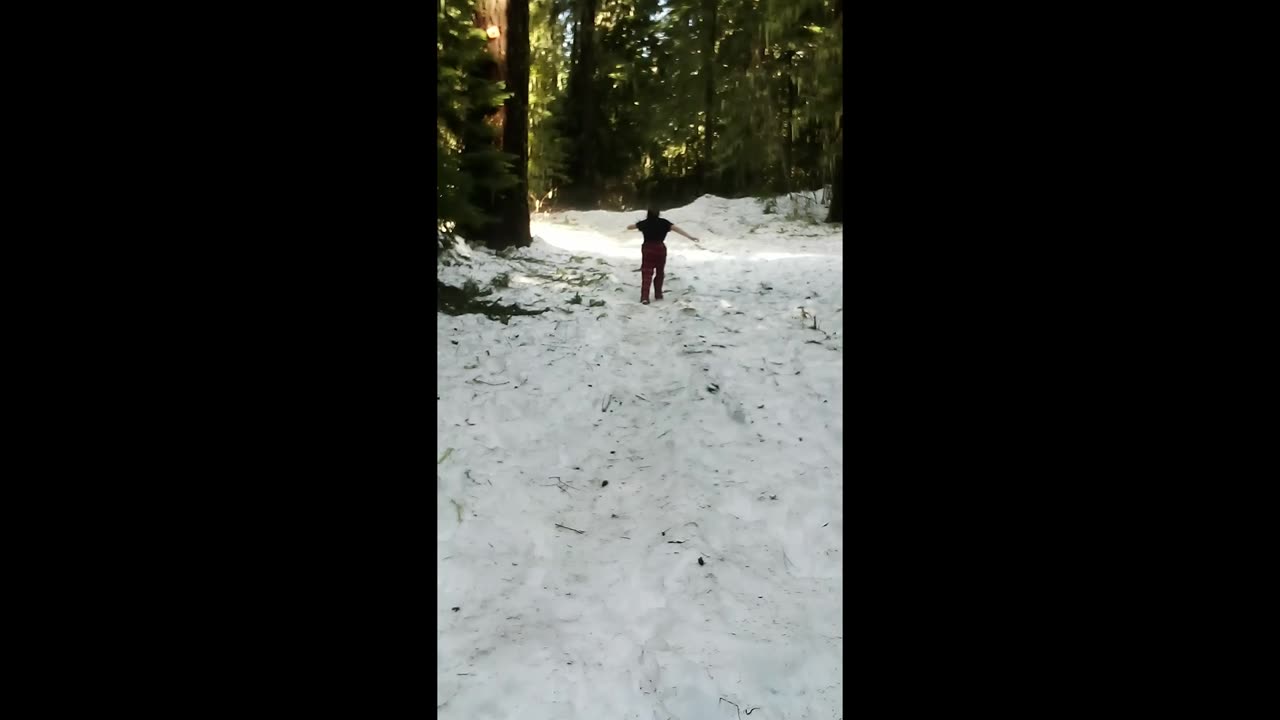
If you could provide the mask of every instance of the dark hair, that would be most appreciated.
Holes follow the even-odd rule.
[[[650,207],[647,212],[647,219],[657,219],[659,216],[659,210],[655,207]]]

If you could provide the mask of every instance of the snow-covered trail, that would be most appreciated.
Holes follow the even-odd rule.
[[[735,718],[734,702],[754,719],[841,718],[842,590],[842,247],[840,229],[763,215],[757,202],[707,197],[663,215],[704,240],[703,249],[674,234],[668,238],[666,300],[642,307],[638,301],[640,234],[622,230],[641,213],[561,213],[534,223],[535,245],[505,259],[475,250],[468,265],[442,268],[441,279],[458,286],[465,277],[483,284],[506,272],[511,286],[494,297],[554,310],[539,316],[513,318],[508,326],[477,315],[438,316],[438,615],[438,717],[464,719]]]

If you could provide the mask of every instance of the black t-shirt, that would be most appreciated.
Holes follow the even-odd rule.
[[[673,225],[674,224],[664,218],[650,219],[647,218],[636,223],[636,227],[642,232],[645,244],[654,243],[662,243]]]

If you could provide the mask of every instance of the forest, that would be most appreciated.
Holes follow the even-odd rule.
[[[843,222],[842,0],[437,0],[437,229],[495,248],[528,245],[530,212],[576,209],[630,210],[651,205],[670,208],[707,193],[730,198],[771,196],[820,189],[830,203],[826,222]]]

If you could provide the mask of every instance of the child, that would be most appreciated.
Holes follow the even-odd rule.
[[[627,226],[628,230],[639,229],[643,235],[641,271],[642,275],[641,302],[645,305],[649,305],[649,286],[652,278],[655,300],[663,300],[662,289],[666,256],[665,238],[669,231],[673,231],[695,242],[700,242],[669,221],[659,217],[659,211],[652,208],[648,210],[646,219]]]

